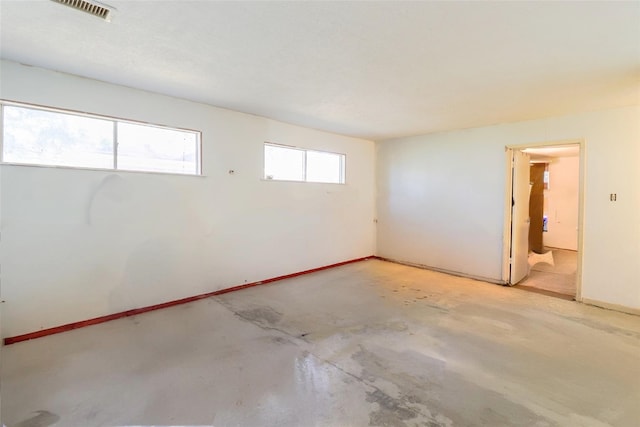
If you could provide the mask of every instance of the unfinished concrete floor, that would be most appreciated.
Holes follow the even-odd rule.
[[[2,373],[2,415],[7,427],[80,426],[548,426],[639,426],[640,410],[640,318],[543,295],[376,260],[371,260],[91,327],[4,347]]]
[[[551,254],[553,261],[553,265],[545,262],[538,262],[532,265],[528,277],[517,286],[539,289],[573,297],[576,295],[577,265],[577,252],[569,250],[553,248],[545,248]]]

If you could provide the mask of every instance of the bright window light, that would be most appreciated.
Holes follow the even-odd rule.
[[[197,175],[200,173],[200,132],[129,122],[103,117],[59,111],[54,109],[8,104],[2,104],[2,162],[9,163],[90,168],[156,172]]]
[[[129,123],[118,123],[117,128],[118,141],[117,158],[117,168],[125,170],[166,172],[185,174],[197,174],[197,137],[196,133]]]
[[[3,127],[3,162],[81,167],[108,168],[113,167],[113,123],[110,121],[68,114],[10,106],[4,106]]]
[[[306,174],[306,180],[310,182],[337,183],[343,183],[344,179],[343,175],[344,167],[343,168],[344,154],[339,154],[326,152],[312,151],[307,151]]]
[[[270,145],[265,144],[264,150],[265,160],[264,166],[266,179],[300,181],[304,181],[305,157],[305,151],[303,150],[285,147]]]
[[[278,180],[345,184],[345,155],[343,154],[304,149],[273,144],[264,143],[264,178],[270,180]]]

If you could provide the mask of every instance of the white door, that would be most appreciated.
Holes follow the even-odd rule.
[[[512,187],[511,235],[510,266],[510,270],[509,285],[515,285],[527,276],[529,272],[528,255],[529,244],[528,240],[530,223],[529,212],[530,180],[530,156],[519,150],[513,150],[512,172],[513,176]]]

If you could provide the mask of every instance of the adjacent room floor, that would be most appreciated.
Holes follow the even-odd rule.
[[[531,254],[529,258],[531,268],[528,277],[517,286],[538,289],[555,293],[569,297],[575,297],[576,293],[577,257],[577,251],[553,248],[546,248],[547,252],[543,255]]]
[[[2,417],[7,427],[49,426],[523,426],[637,426],[640,414],[640,318],[547,296],[377,260],[370,260],[146,314],[4,347],[2,355]]]

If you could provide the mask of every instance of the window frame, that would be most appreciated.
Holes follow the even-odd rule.
[[[262,155],[263,153],[263,167],[262,180],[266,181],[287,182],[294,182],[316,184],[346,185],[346,153],[334,152],[334,151],[306,148],[265,141],[263,144]],[[303,180],[292,180],[271,178],[267,178],[266,171],[266,164],[265,147],[268,146],[290,149],[304,152],[303,161]],[[340,162],[340,171],[339,182],[313,181],[307,180],[307,152],[314,152],[328,154],[333,154],[339,156]]]
[[[14,101],[5,99],[0,99],[0,164],[5,165],[57,168],[87,170],[142,173],[159,174],[163,174],[175,176],[203,176],[202,169],[202,131],[192,129],[170,126],[130,119],[81,111],[48,106],[37,104]],[[112,154],[113,160],[112,167],[107,168],[103,168],[91,166],[79,166],[57,165],[37,163],[8,162],[4,160],[4,106],[9,106],[21,108],[97,119],[111,122],[113,129],[113,145]],[[184,173],[168,171],[153,171],[137,169],[118,169],[118,123],[123,123],[135,125],[169,130],[190,133],[196,135],[196,148],[195,163],[196,171],[193,173]]]

